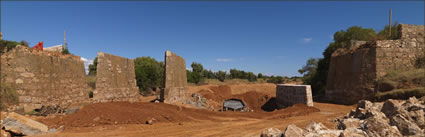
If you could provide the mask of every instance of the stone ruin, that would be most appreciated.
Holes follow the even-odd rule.
[[[330,101],[343,104],[353,104],[362,99],[372,99],[379,89],[377,86],[377,80],[391,71],[396,70],[406,70],[415,67],[417,58],[424,56],[425,49],[424,38],[424,25],[414,25],[400,24],[399,29],[399,33],[400,39],[394,40],[381,40],[373,42],[359,41],[352,41],[352,47],[349,49],[339,49],[332,54],[328,75],[326,94]]]
[[[170,51],[166,51],[165,53],[165,57],[164,84],[165,86],[163,90],[161,90],[160,96],[160,100],[166,103],[170,103],[171,104],[180,101],[184,101],[188,95],[187,90],[187,84],[186,67],[185,60],[181,57]]]
[[[25,112],[29,112],[36,108],[49,105],[63,105],[80,102],[88,100],[88,87],[86,81],[85,70],[83,61],[81,61],[79,56],[69,55],[64,55],[54,52],[41,51],[18,45],[17,47],[1,55],[1,68],[0,73],[1,75],[2,91],[5,85],[7,85],[14,89],[18,97],[18,101],[19,105],[16,109],[22,110],[22,107]]]
[[[98,101],[104,102],[107,101],[133,101],[137,100],[138,96],[139,90],[136,83],[134,67],[134,61],[130,59],[112,55],[107,53],[99,52],[98,55],[98,61],[96,75],[96,88],[93,94],[93,98]]]
[[[308,106],[312,107],[313,105],[312,93],[310,85],[297,85],[281,84],[277,84],[276,89],[276,104],[279,109],[283,108],[296,104],[305,104]]]

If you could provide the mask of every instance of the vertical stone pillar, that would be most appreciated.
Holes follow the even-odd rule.
[[[184,101],[184,100],[187,96],[187,84],[186,67],[185,60],[181,57],[170,51],[166,51],[165,53],[164,78],[164,86],[165,86],[163,90],[161,90],[160,99],[163,102],[172,104],[177,102],[180,101]]]

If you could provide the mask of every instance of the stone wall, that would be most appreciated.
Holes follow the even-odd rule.
[[[181,57],[170,51],[166,51],[165,54],[165,65],[164,84],[165,86],[160,95],[161,100],[167,103],[173,103],[179,101],[186,98],[187,96],[187,84],[186,67],[185,60]]]
[[[278,109],[283,108],[296,104],[305,104],[308,106],[313,106],[313,101],[312,97],[311,86],[309,85],[293,85],[281,84],[277,84],[276,89],[276,102]]]
[[[378,90],[377,83],[378,79],[387,74],[388,72],[396,70],[405,70],[413,68],[415,65],[418,57],[424,56],[425,47],[424,40],[424,26],[400,24],[399,29],[401,39],[395,40],[382,40],[368,43],[364,42],[354,42],[352,47],[349,49],[339,49],[332,54],[328,75],[326,95],[330,100],[336,103],[347,104],[353,104],[362,99],[372,99]]]
[[[63,46],[61,45],[57,45],[55,46],[54,46],[43,48],[44,51],[48,51],[62,53],[63,49]]]
[[[134,67],[134,61],[130,59],[112,55],[101,52],[99,52],[97,58],[98,56],[98,61],[96,73],[96,89],[94,92],[93,97],[95,100],[103,102],[108,101],[136,101],[138,97],[139,90],[136,84],[135,74]]]
[[[1,82],[11,86],[15,89],[19,97],[19,105],[24,107],[26,111],[30,111],[34,108],[40,107],[43,105],[62,105],[84,101],[88,99],[88,88],[86,82],[84,63],[80,59],[80,57],[72,55],[64,55],[57,53],[37,50],[21,46],[17,46],[17,47],[8,52],[1,55]]]

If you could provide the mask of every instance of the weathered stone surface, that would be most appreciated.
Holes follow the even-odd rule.
[[[305,104],[308,106],[313,106],[313,101],[312,97],[311,86],[309,85],[292,85],[282,84],[278,84],[276,87],[276,100],[278,108],[282,108],[296,104]]]
[[[263,137],[280,137],[282,136],[282,132],[278,129],[274,128],[270,128],[262,132],[260,136]]]
[[[284,132],[282,136],[285,137],[302,137],[304,133],[304,130],[292,124],[290,125],[288,125]]]
[[[1,125],[2,125],[5,130],[11,132],[15,134],[22,135],[34,135],[42,133],[47,133],[48,129],[48,127],[47,126],[43,124],[33,120],[25,117],[16,113],[10,113],[6,118]]]
[[[19,106],[25,106],[27,112],[32,111],[30,108],[35,108],[40,107],[34,105],[65,105],[71,102],[80,102],[88,100],[88,88],[86,82],[84,63],[79,56],[69,55],[64,55],[57,53],[33,49],[22,46],[17,46],[17,47],[1,55],[0,68],[1,66],[0,72],[2,76],[2,82],[14,88],[19,97]]]
[[[113,55],[101,52],[98,52],[98,61],[96,75],[96,89],[93,93],[93,99],[104,102],[107,101],[133,101],[137,100],[139,91],[136,83],[135,77],[134,64],[133,60],[126,58]]]
[[[339,137],[368,137],[368,135],[366,134],[367,133],[357,128],[348,128],[344,130],[343,130],[340,135]]]
[[[170,103],[172,104],[179,101],[184,101],[188,95],[187,90],[187,84],[186,67],[185,60],[181,57],[170,51],[166,51],[165,54],[165,76],[164,78],[165,86],[160,95],[160,100],[164,101],[166,103]]]
[[[338,129],[343,130],[347,129],[348,128],[356,128],[360,127],[360,119],[354,118],[348,118],[346,119],[345,119],[338,121]]]
[[[352,42],[353,46],[349,49],[339,49],[332,54],[328,75],[327,82],[326,96],[332,101],[336,103],[347,104],[353,104],[362,99],[371,99],[375,93],[382,90],[376,83],[377,80],[392,70],[404,70],[415,67],[416,63],[416,59],[424,55],[423,49],[425,49],[424,34],[424,25],[412,25],[402,24],[399,26],[400,30],[400,39],[396,40],[381,40],[369,43],[363,42]]]
[[[321,123],[319,123],[313,122],[309,124],[306,128],[307,131],[309,132],[313,132],[321,130],[328,130],[328,128]]]

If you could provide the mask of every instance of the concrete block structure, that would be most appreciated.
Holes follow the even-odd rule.
[[[187,84],[186,67],[185,60],[181,57],[170,51],[166,51],[165,54],[165,67],[164,82],[165,87],[162,91],[161,89],[160,100],[165,102],[166,103],[171,103],[171,104],[176,102],[181,101],[187,97]]]
[[[93,98],[98,101],[104,102],[109,101],[135,101],[138,97],[139,90],[136,83],[134,67],[134,61],[130,59],[109,54],[100,52],[98,54],[98,61],[96,73],[96,90],[94,91]]]
[[[278,109],[283,108],[296,104],[305,104],[308,106],[312,107],[313,105],[312,93],[310,85],[295,85],[281,84],[277,84],[276,89],[276,102]]]

